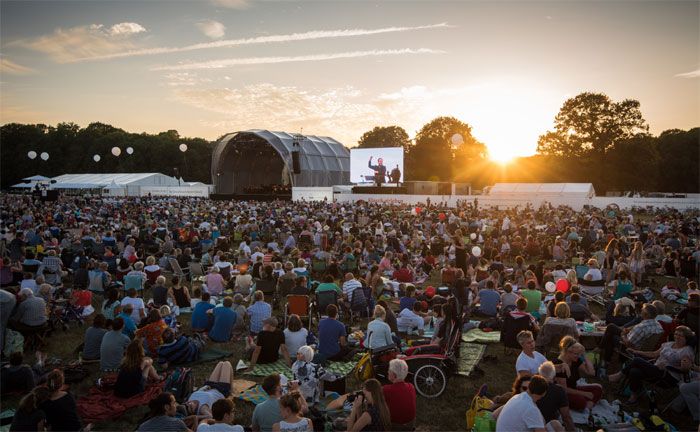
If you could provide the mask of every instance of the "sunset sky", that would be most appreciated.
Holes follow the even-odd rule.
[[[158,132],[176,128],[182,136],[214,139],[227,132],[257,128],[331,136],[352,147],[363,133],[377,125],[400,125],[413,137],[422,124],[440,115],[454,116],[473,126],[473,134],[487,145],[494,158],[534,154],[538,136],[552,127],[554,117],[565,100],[583,91],[604,92],[614,99],[637,98],[653,134],[672,128],[686,129],[700,125],[700,3],[693,1],[480,2],[472,1],[432,2],[367,1],[281,2],[235,0],[169,1],[0,1],[0,122],[48,123],[71,121],[83,126],[97,120],[133,132]]]

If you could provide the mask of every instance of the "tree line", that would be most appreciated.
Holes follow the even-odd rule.
[[[361,136],[358,147],[402,147],[405,152],[404,179],[411,180],[451,181],[470,183],[476,188],[500,182],[592,182],[599,194],[610,191],[700,192],[700,127],[685,131],[676,129],[667,130],[656,136],[650,134],[638,101],[629,99],[618,102],[601,93],[582,93],[565,101],[555,119],[553,130],[544,132],[538,140],[537,155],[517,159],[505,166],[489,160],[486,145],[474,138],[470,124],[452,117],[439,117],[425,124],[412,140],[403,128],[396,126],[375,127]],[[66,173],[157,172],[184,177],[187,181],[210,182],[211,153],[215,143],[199,138],[181,138],[175,129],[157,134],[131,133],[103,123],[93,123],[84,128],[72,123],[60,123],[55,126],[10,123],[0,127],[0,187],[5,189],[30,175],[39,174],[51,177]],[[49,160],[27,158],[28,151],[49,153]],[[112,147],[119,147],[122,152],[118,158],[111,154]],[[187,144],[187,151],[183,153],[178,149],[181,144]],[[125,152],[127,147],[133,147],[133,155]],[[92,158],[95,154],[100,155],[99,163]]]

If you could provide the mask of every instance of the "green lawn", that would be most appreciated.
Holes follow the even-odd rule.
[[[475,373],[469,378],[458,376],[449,378],[447,389],[441,397],[436,399],[426,399],[418,397],[418,407],[417,430],[441,431],[466,430],[465,412],[472,397],[482,384],[488,384],[489,394],[493,396],[509,391],[515,374],[514,365],[518,352],[505,353],[501,344],[492,344],[487,347],[485,354],[490,359],[481,361]],[[67,331],[57,330],[48,340],[47,352],[50,356],[69,361],[77,358],[73,351],[82,341],[86,327],[78,327],[74,325]],[[147,412],[147,407],[139,407],[128,412],[117,420],[94,425],[94,430],[115,431],[135,430],[139,419]],[[236,399],[236,423],[249,425],[254,405]],[[90,376],[78,385],[73,386],[71,391],[80,398],[98,377],[98,365],[89,365]],[[229,360],[234,366],[243,355],[244,341],[216,345],[234,353]],[[195,365],[195,385],[201,385],[208,376],[215,363],[211,363]],[[689,430],[697,428],[688,418],[674,418],[675,426],[682,430]],[[14,408],[19,400],[15,396],[2,399],[2,409]],[[610,400],[614,399],[617,388],[604,382]],[[189,315],[183,315],[182,328],[186,334],[189,330]],[[357,387],[358,383],[349,378],[348,391]],[[33,353],[25,353],[25,361],[34,363]],[[634,407],[634,411],[643,412],[647,402],[643,402],[641,406]],[[437,276],[430,279],[433,284],[437,284]],[[603,315],[601,310],[594,311],[597,315]],[[256,380],[247,375],[246,379]],[[657,287],[663,285],[659,280]],[[275,314],[282,315],[277,310]]]

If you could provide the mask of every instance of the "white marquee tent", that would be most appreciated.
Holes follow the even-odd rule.
[[[513,197],[526,196],[549,197],[584,198],[591,198],[595,196],[595,191],[592,183],[497,183],[489,189],[487,195],[495,197]]]

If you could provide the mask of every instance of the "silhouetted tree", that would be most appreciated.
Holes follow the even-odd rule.
[[[364,133],[358,142],[358,148],[370,148],[393,147],[401,147],[407,152],[411,143],[408,135],[404,129],[398,126],[392,126],[382,127],[378,126]]]

